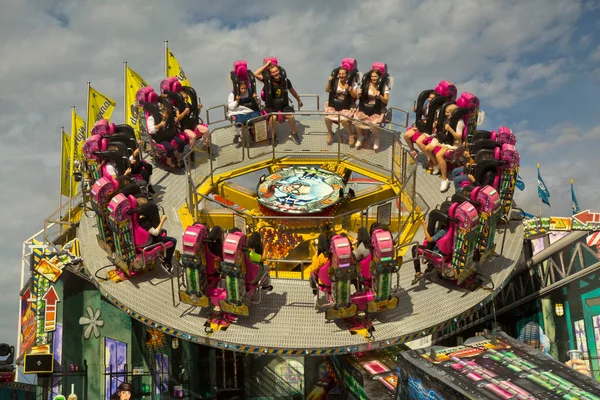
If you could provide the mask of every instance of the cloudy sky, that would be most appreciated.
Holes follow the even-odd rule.
[[[86,82],[119,102],[113,121],[122,123],[123,60],[156,87],[164,73],[163,42],[165,38],[207,106],[224,103],[230,89],[227,76],[234,59],[246,59],[254,70],[265,56],[277,55],[300,93],[322,93],[328,74],[343,57],[355,57],[364,72],[373,61],[385,61],[396,81],[389,100],[393,106],[409,109],[420,91],[433,87],[441,78],[456,82],[459,92],[468,91],[479,95],[486,118],[483,128],[493,129],[502,124],[511,127],[517,136],[526,190],[517,194],[518,201],[527,211],[537,214],[536,163],[542,163],[542,175],[551,193],[552,208],[544,207],[544,215],[570,215],[569,178],[574,178],[581,207],[600,210],[597,200],[600,196],[600,159],[595,155],[600,143],[600,121],[598,91],[600,81],[600,3],[593,0],[458,0],[353,1],[347,0],[311,1],[264,0],[251,2],[182,0],[170,3],[150,1],[32,0],[0,0],[0,46],[0,134],[2,138],[0,178],[1,233],[0,342],[15,343],[22,241],[44,227],[43,221],[59,204],[60,125],[69,127],[71,104],[85,116]]]

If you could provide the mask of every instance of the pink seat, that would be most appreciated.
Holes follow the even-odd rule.
[[[317,272],[318,284],[320,290],[330,295],[331,293],[331,281],[329,275],[329,268],[331,265],[331,261],[328,261],[326,264],[319,268]]]
[[[176,76],[172,76],[166,78],[161,81],[160,86],[160,91],[163,93],[167,91],[175,92],[180,93],[183,89],[181,84]]]

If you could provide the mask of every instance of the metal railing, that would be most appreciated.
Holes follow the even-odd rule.
[[[199,188],[209,180],[211,185],[217,184],[214,179],[215,171],[229,167],[233,165],[243,166],[247,156],[255,160],[260,159],[267,162],[276,163],[278,155],[288,158],[300,157],[305,159],[312,156],[319,160],[329,160],[337,162],[343,160],[359,162],[389,175],[390,179],[397,184],[401,185],[401,192],[410,197],[413,203],[416,185],[416,163],[414,158],[402,144],[400,136],[397,132],[375,125],[361,122],[352,118],[347,118],[353,123],[360,123],[374,129],[378,129],[380,134],[389,134],[392,140],[392,157],[388,165],[375,164],[372,160],[356,154],[346,154],[342,152],[340,135],[337,135],[337,146],[333,146],[333,150],[315,150],[304,147],[300,144],[297,151],[278,151],[276,142],[272,137],[270,149],[266,150],[269,146],[263,147],[262,153],[257,154],[255,149],[251,148],[245,140],[236,158],[221,161],[217,156],[213,161],[213,154],[200,151],[198,145],[184,157],[189,188],[187,201],[188,209],[196,220],[199,216],[198,208],[199,204],[196,194]],[[305,117],[313,118],[317,117],[322,118],[333,114],[329,113],[299,111],[294,114],[290,113],[282,115],[293,115],[298,119]],[[207,110],[209,129],[213,125],[227,121],[224,113],[221,119],[210,119],[210,110],[219,109],[225,110],[224,106],[220,105]],[[275,114],[267,114],[250,120],[249,122],[259,123]],[[392,108],[404,113],[406,124],[408,120],[408,113],[404,110]],[[190,154],[194,154],[195,162],[190,161]],[[208,147],[212,149],[212,138]],[[338,122],[342,121],[338,113],[338,118]],[[413,165],[409,165],[410,159]]]

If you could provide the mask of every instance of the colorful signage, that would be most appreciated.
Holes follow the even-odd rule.
[[[290,167],[281,170],[268,176],[258,184],[258,202],[262,205],[273,210],[285,213],[304,214],[317,213],[335,204],[341,200],[343,194],[344,184],[341,177],[329,171],[312,167]]]

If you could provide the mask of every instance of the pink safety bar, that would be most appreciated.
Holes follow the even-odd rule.
[[[459,205],[456,209],[455,214],[455,218],[459,219],[458,227],[465,229],[472,229],[477,223],[479,218],[477,209],[469,202],[465,201]]]
[[[513,168],[519,165],[520,161],[520,156],[515,146],[507,143],[502,145],[501,155],[500,159],[506,163],[505,168]]]
[[[223,261],[229,263],[234,264],[238,263],[240,254],[243,253],[243,247],[245,246],[246,236],[241,232],[235,232],[227,234],[223,243]]]
[[[383,74],[387,74],[388,72],[388,68],[386,63],[380,62],[374,62],[372,65],[371,69],[374,70],[378,70]]]
[[[166,78],[161,81],[160,85],[160,89],[162,93],[166,92],[167,91],[176,92],[178,93],[182,91],[182,86],[177,77],[176,76],[172,76]]]
[[[138,105],[142,105],[147,102],[150,103],[157,103],[158,101],[158,95],[155,91],[152,86],[147,86],[140,89],[136,92],[136,102]]]
[[[99,135],[91,135],[86,141],[83,145],[82,149],[84,156],[87,160],[95,160],[99,157],[93,153],[101,151],[101,145],[102,137]]]
[[[192,256],[198,254],[200,249],[204,244],[204,242],[207,236],[206,227],[201,224],[195,224],[186,228],[183,235],[182,248],[184,254]]]
[[[263,59],[263,64],[265,64],[268,62],[266,61],[271,61],[271,64],[278,66],[278,59],[275,57],[267,57]]]
[[[91,191],[92,197],[98,204],[107,204],[110,200],[114,191],[117,186],[117,182],[111,178],[102,177],[96,181],[92,187]]]
[[[452,221],[450,221],[448,231],[446,235],[437,241],[437,246],[444,255],[448,257],[452,254],[454,245],[454,241],[455,223]],[[448,211],[448,215],[450,218],[454,218],[457,209],[459,205],[458,203],[453,203],[450,207]]]
[[[94,135],[109,135],[110,133],[110,122],[106,119],[102,119],[97,121],[96,122],[91,130],[91,134]]]
[[[467,92],[463,92],[460,96],[456,101],[456,105],[461,108],[466,108],[473,111],[479,109],[480,103],[479,98],[475,95],[471,93]]]
[[[236,60],[233,64],[233,69],[234,73],[240,81],[243,81],[248,82],[248,71],[247,62],[244,60]]]
[[[456,100],[457,94],[457,89],[455,85],[450,81],[446,80],[441,80],[438,84],[434,89],[435,92],[439,95],[444,97],[448,97],[452,101]]]
[[[348,238],[340,235],[336,235],[332,237],[330,246],[332,254],[332,265],[337,268],[348,268],[352,266],[352,247]]]
[[[516,143],[516,138],[511,129],[505,126],[501,126],[496,130],[492,132],[492,140],[494,140],[500,143],[505,143],[510,144],[514,146]]]
[[[341,67],[345,68],[349,71],[356,70],[357,68],[357,61],[353,58],[343,58],[341,63]]]
[[[371,240],[374,250],[373,249],[375,259],[380,259],[388,257],[391,258],[393,257],[393,239],[390,232],[381,229],[377,229],[372,233]]]

